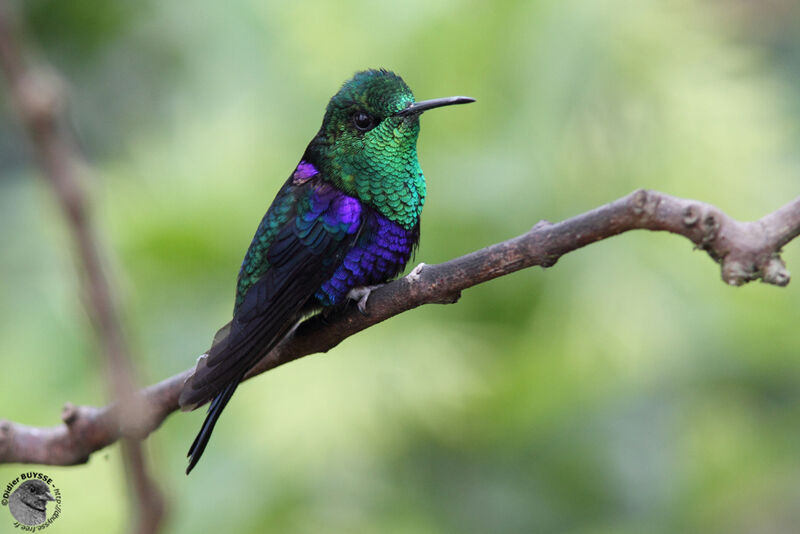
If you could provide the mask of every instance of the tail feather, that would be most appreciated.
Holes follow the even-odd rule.
[[[186,473],[188,475],[200,459],[208,443],[215,425],[223,410],[231,398],[239,383],[240,378],[229,383],[219,394],[215,396],[210,405],[208,411],[206,418],[200,430],[190,448],[187,455],[190,458]]]

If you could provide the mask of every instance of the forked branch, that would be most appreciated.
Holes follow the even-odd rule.
[[[722,279],[733,286],[759,279],[779,287],[788,284],[790,276],[780,256],[781,248],[800,233],[800,197],[756,222],[738,222],[712,205],[652,191],[639,190],[611,203],[558,223],[540,222],[525,234],[441,264],[420,266],[407,276],[382,287],[372,293],[364,316],[353,306],[333,317],[308,319],[293,331],[252,369],[249,378],[304,356],[329,350],[356,333],[396,315],[424,304],[457,302],[462,290],[531,266],[551,267],[563,255],[590,244],[631,230],[644,229],[683,235],[721,265]],[[181,387],[193,370],[189,369],[140,391],[142,412],[136,429],[121,429],[113,405],[102,408],[66,406],[62,416],[63,424],[46,428],[36,428],[0,420],[0,463],[14,462],[59,465],[70,465],[86,462],[91,454],[123,437],[143,438],[158,427],[177,408]]]

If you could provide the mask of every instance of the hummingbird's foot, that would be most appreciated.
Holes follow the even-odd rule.
[[[414,282],[418,280],[424,267],[426,267],[426,264],[421,262],[409,273],[406,277],[409,281]]]
[[[357,301],[357,305],[359,312],[363,315],[368,315],[366,308],[367,301],[372,291],[382,286],[383,284],[376,285],[357,287],[350,290],[347,295],[348,298]]]

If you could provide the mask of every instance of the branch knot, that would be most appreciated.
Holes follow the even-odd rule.
[[[791,277],[790,273],[786,267],[785,263],[779,254],[775,253],[770,258],[762,269],[764,282],[782,287],[786,286],[790,281]]]
[[[695,226],[699,219],[699,207],[693,204],[690,204],[685,208],[683,216],[683,221],[684,225],[688,228]]]

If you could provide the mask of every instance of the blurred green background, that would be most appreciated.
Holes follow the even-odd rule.
[[[800,156],[800,4],[792,0],[626,0],[265,2],[259,0],[104,2],[28,0],[21,4],[36,51],[66,77],[74,129],[93,166],[92,195],[143,383],[151,383],[191,366],[230,315],[237,268],[260,218],[321,122],[326,101],[355,70],[381,66],[397,71],[421,99],[458,94],[474,96],[479,103],[425,115],[418,149],[429,191],[417,261],[438,263],[522,233],[540,219],[562,220],[643,187],[713,203],[736,218],[751,221],[797,196]],[[675,235],[638,232],[615,238],[566,256],[552,270],[530,269],[466,291],[457,306],[426,306],[365,331],[323,356],[305,358],[245,384],[227,410],[198,469],[184,477],[185,454],[204,413],[174,414],[147,442],[155,475],[169,499],[168,532],[526,533],[795,532],[800,521],[800,285],[725,287],[712,260]],[[63,403],[104,404],[106,387],[82,304],[67,232],[52,196],[30,161],[31,153],[1,87],[0,132],[0,416],[31,425],[55,425]],[[45,468],[63,493],[63,513],[51,532],[119,532],[128,528],[129,512],[119,447],[96,453],[87,466]],[[800,250],[795,242],[784,251],[789,269],[800,270]],[[30,468],[0,465],[0,483]]]

